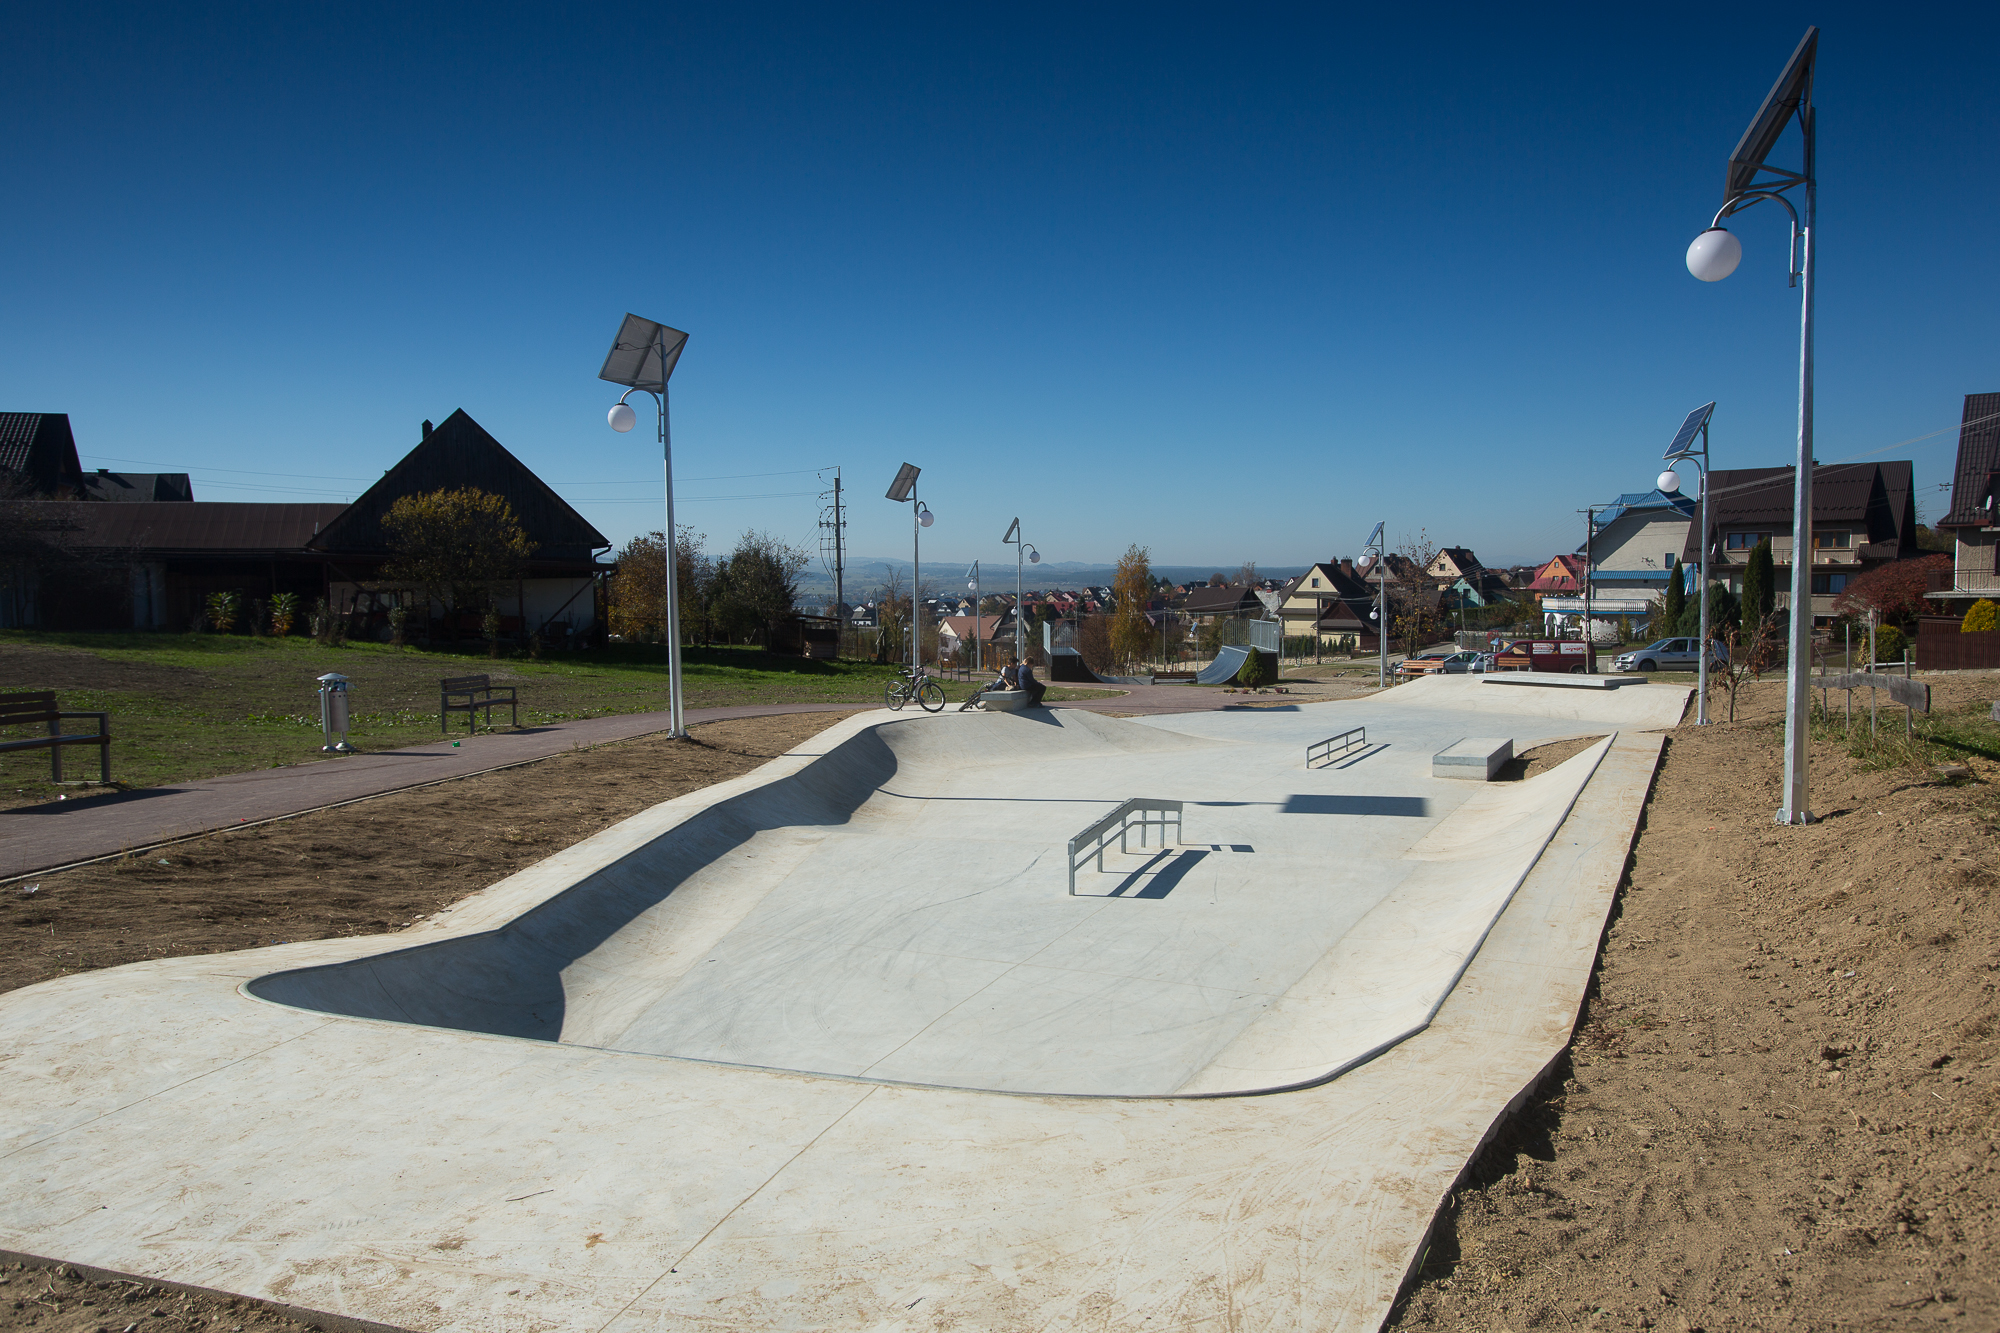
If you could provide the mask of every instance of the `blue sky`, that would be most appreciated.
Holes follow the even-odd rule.
[[[1682,253],[1719,204],[1725,157],[1808,23],[1821,24],[1819,458],[1831,462],[1953,425],[1964,393],[2000,388],[1992,317],[1999,144],[1987,62],[2000,20],[1992,7],[1755,5],[1730,12],[1727,36],[1668,7],[1007,6],[17,7],[1,107],[12,203],[0,225],[0,409],[70,412],[86,465],[191,470],[202,499],[347,499],[417,442],[419,422],[465,408],[616,540],[658,525],[658,462],[648,429],[612,434],[597,368],[626,309],[692,331],[673,388],[682,516],[723,547],[746,526],[817,544],[816,467],[842,465],[853,497],[849,545],[864,556],[908,551],[908,510],[879,497],[901,461],[923,466],[927,561],[1006,560],[1000,532],[1015,514],[1049,560],[1109,560],[1135,541],[1165,564],[1282,565],[1353,552],[1375,519],[1513,563],[1575,546],[1581,506],[1648,485],[1684,412],[1713,398],[1718,466],[1784,464],[1793,449],[1798,308],[1784,277],[1784,217],[1766,205],[1740,219],[1744,266],[1720,285],[1689,278]],[[1928,516],[1941,514],[1955,441],[1950,433],[1880,456],[1914,458]]]

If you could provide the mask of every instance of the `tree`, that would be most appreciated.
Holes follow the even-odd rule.
[[[2000,628],[2000,608],[1990,599],[1980,598],[1967,611],[1961,622],[1961,632],[1989,632]]]
[[[1122,665],[1144,659],[1155,646],[1155,636],[1146,612],[1153,584],[1147,549],[1133,543],[1118,561],[1114,581],[1115,609],[1110,630],[1111,656]]]
[[[627,639],[664,642],[666,635],[665,577],[666,559],[664,534],[659,529],[634,538],[617,554],[618,573],[609,581],[608,608],[611,631]],[[714,564],[702,551],[706,538],[685,525],[677,525],[679,537],[676,547],[678,608],[683,642],[702,642],[712,637],[708,623],[707,605]]]
[[[1243,562],[1236,574],[1234,582],[1244,586],[1253,586],[1258,578],[1256,562],[1252,560]]]
[[[1881,622],[1909,628],[1917,616],[1931,610],[1926,597],[1931,575],[1939,570],[1949,574],[1951,557],[1939,554],[1889,563],[1868,571],[1851,580],[1834,604],[1836,612],[1864,618],[1871,609]]]
[[[1687,601],[1685,593],[1683,570],[1679,567],[1670,568],[1665,592],[1661,604],[1660,620],[1665,634],[1672,634],[1680,621]]]
[[[1420,529],[1414,538],[1406,536],[1398,554],[1416,575],[1409,579],[1400,597],[1392,595],[1390,609],[1392,639],[1400,640],[1406,654],[1414,654],[1429,646],[1443,630],[1436,589],[1421,577],[1436,559],[1439,548],[1429,537],[1426,529]]]
[[[471,487],[398,497],[382,521],[394,555],[383,571],[389,578],[419,586],[429,601],[454,610],[484,610],[496,586],[516,579],[534,549],[505,498]]]
[[[1723,635],[1727,627],[1737,620],[1738,603],[1736,597],[1721,583],[1712,582],[1709,586],[1708,605],[1711,638]],[[1680,636],[1695,637],[1700,636],[1700,597],[1688,598],[1678,620],[1669,628],[1669,633]]]
[[[789,546],[768,534],[746,529],[730,556],[716,564],[712,615],[725,636],[741,635],[768,643],[772,625],[793,610],[797,601],[797,577],[812,557],[802,548]]]
[[[1226,577],[1220,572],[1213,572],[1207,581],[1207,586],[1212,587],[1222,587],[1227,585],[1228,581]]]
[[[1757,627],[1767,621],[1775,606],[1776,588],[1774,563],[1769,538],[1764,538],[1751,552],[1745,568],[1741,601],[1741,622],[1745,643],[1754,641]]]

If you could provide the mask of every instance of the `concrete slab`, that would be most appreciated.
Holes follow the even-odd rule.
[[[1463,738],[1435,754],[1432,761],[1432,776],[1450,779],[1492,781],[1513,757],[1512,738],[1485,738]]]
[[[1603,690],[1612,690],[1631,685],[1647,684],[1645,677],[1618,677],[1573,673],[1516,672],[1497,672],[1478,677],[1486,683],[1521,686]]]
[[[1491,788],[1432,779],[1428,756],[1488,712],[1439,679],[1352,704],[1123,723],[1087,715],[858,717],[754,774],[647,812],[499,884],[430,924],[391,938],[324,941],[81,974],[0,997],[0,1247],[266,1297],[418,1330],[905,1327],[1374,1328],[1414,1258],[1438,1200],[1507,1102],[1562,1048],[1657,754],[1655,691],[1566,696],[1565,710],[1516,712],[1506,727],[1523,741],[1616,733],[1537,780]],[[1072,828],[1133,793],[1182,797],[1196,846],[1108,875],[1100,897],[1069,899],[1058,849]],[[1365,716],[1375,748],[1310,775],[1295,767],[1299,745],[1332,732],[1337,709]],[[1293,1081],[1306,1085],[1272,1097],[1211,1095]]]

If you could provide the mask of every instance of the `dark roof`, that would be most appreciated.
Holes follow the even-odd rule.
[[[2000,393],[1966,394],[1954,478],[1952,507],[1939,527],[1986,526],[1991,523],[1991,502],[1996,474],[2000,474]]]
[[[1916,553],[1912,462],[1898,461],[1821,466],[1815,469],[1813,488],[1813,525],[1840,523],[1859,526],[1866,533],[1866,544],[1888,547],[1872,554],[1879,558],[1899,558]],[[1792,525],[1793,467],[1715,470],[1709,474],[1711,534],[1747,529],[1789,534]],[[1700,534],[1691,524],[1683,557],[1698,561]]]
[[[82,497],[89,500],[123,502],[189,502],[193,500],[190,474],[140,474],[118,473],[100,469],[82,476],[80,486]]]
[[[79,548],[116,551],[300,553],[319,531],[347,507],[338,503],[301,504],[212,502],[130,503],[58,502],[49,505]]]
[[[67,484],[73,485],[82,470],[68,416],[63,413],[0,412],[0,470],[24,476],[36,490],[47,494]]]
[[[433,430],[427,429],[421,442],[331,523],[312,544],[315,549],[344,554],[386,557],[391,551],[381,522],[397,498],[472,486],[507,499],[533,547],[536,561],[590,560],[594,551],[610,545],[607,539],[460,408]]]
[[[1191,591],[1178,609],[1188,614],[1229,614],[1250,608],[1261,609],[1262,603],[1250,586],[1242,584],[1229,584],[1220,586],[1204,586]]]
[[[1473,570],[1481,567],[1477,558],[1469,548],[1443,547],[1436,553],[1441,556],[1448,556],[1461,571]]]

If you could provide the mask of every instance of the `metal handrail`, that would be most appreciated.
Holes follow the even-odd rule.
[[[1068,841],[1069,894],[1075,896],[1076,871],[1080,862],[1096,857],[1098,872],[1104,871],[1103,857],[1107,844],[1114,835],[1119,839],[1121,852],[1129,850],[1127,835],[1135,822],[1141,830],[1142,849],[1148,845],[1147,829],[1156,824],[1162,829],[1162,848],[1167,847],[1166,834],[1169,823],[1174,828],[1174,844],[1179,845],[1183,807],[1182,801],[1151,798],[1135,798],[1126,801]]]
[[[1333,756],[1333,750],[1337,748],[1344,754],[1357,746],[1363,747],[1367,745],[1365,727],[1358,726],[1308,746],[1306,752],[1305,766],[1309,768],[1313,766],[1316,751],[1322,752],[1321,757],[1330,760]]]

